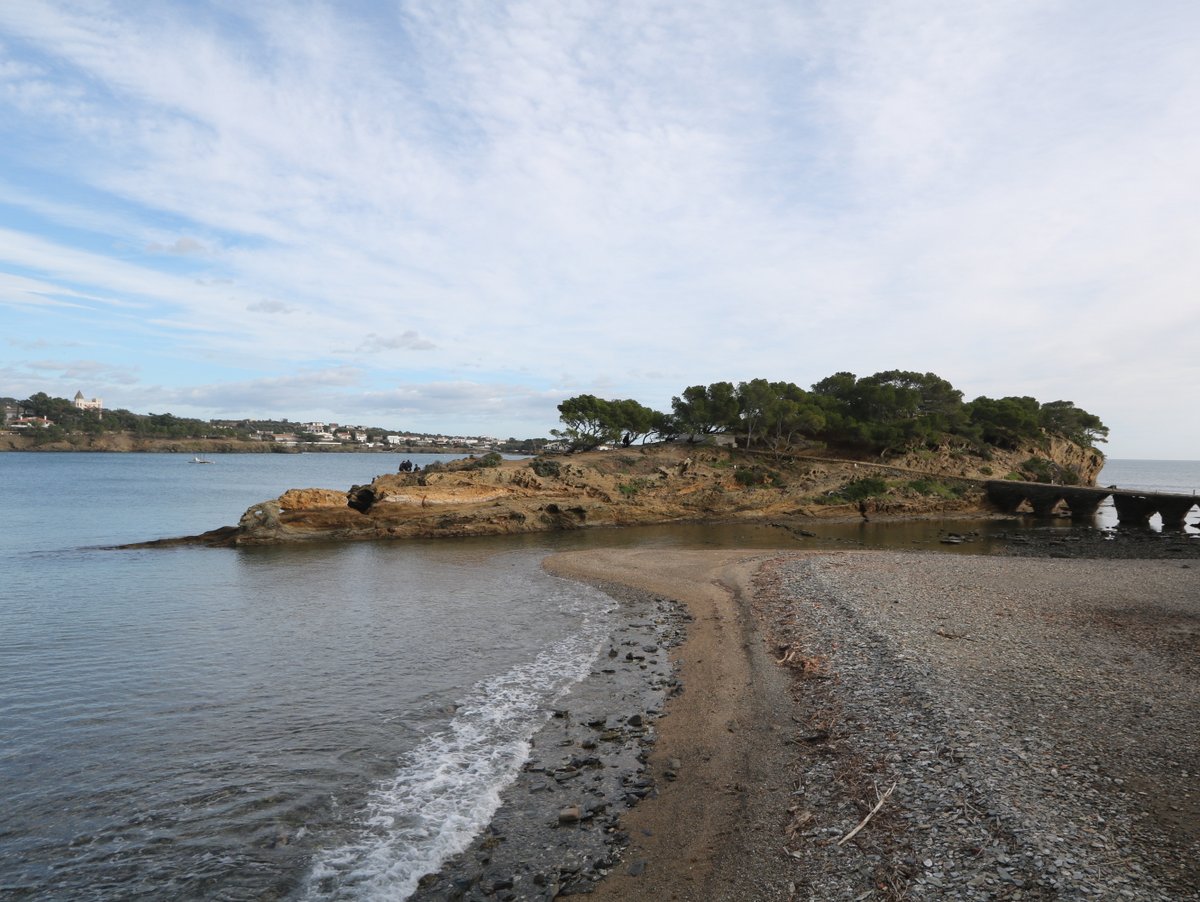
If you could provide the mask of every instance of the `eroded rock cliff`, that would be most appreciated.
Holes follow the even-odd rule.
[[[296,489],[247,509],[236,528],[218,535],[221,544],[251,545],[315,541],[482,535],[699,520],[873,515],[915,515],[939,511],[971,512],[987,507],[980,481],[1014,473],[1033,456],[1028,449],[982,457],[950,451],[908,457],[889,463],[780,456],[685,445],[656,446],[533,460],[505,461],[495,467],[471,458],[422,472],[388,474],[350,490]],[[1097,452],[1075,447],[1041,449],[1040,453],[1087,485],[1093,483],[1103,459]]]

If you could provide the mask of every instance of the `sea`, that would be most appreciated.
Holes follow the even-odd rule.
[[[0,899],[75,900],[181,899],[398,900],[485,827],[529,751],[531,738],[563,697],[589,672],[620,611],[616,602],[595,588],[549,576],[539,565],[549,552],[592,547],[797,547],[797,535],[769,524],[691,525],[482,538],[234,549],[183,547],[117,549],[118,545],[200,532],[236,522],[246,508],[295,487],[348,488],[396,468],[396,456],[363,454],[218,454],[203,466],[177,454],[2,453],[0,471]],[[1017,520],[814,524],[803,547],[909,547],[986,554],[991,535],[1045,525]],[[1189,493],[1200,490],[1200,461],[1110,460],[1098,484]],[[938,541],[948,533],[973,530],[982,538],[967,548]],[[1109,508],[1091,526],[1054,528],[1110,529],[1116,521]],[[445,455],[409,455],[422,466]],[[1194,510],[1186,531],[1200,533]]]

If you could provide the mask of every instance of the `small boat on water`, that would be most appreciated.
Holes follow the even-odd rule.
[[[214,462],[206,458],[198,457],[194,457],[188,462],[194,464],[211,464]]]

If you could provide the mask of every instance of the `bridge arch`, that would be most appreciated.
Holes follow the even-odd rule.
[[[1088,518],[1094,515],[1105,498],[1112,497],[1119,523],[1123,525],[1145,525],[1156,513],[1161,516],[1164,528],[1182,528],[1192,509],[1200,504],[1200,496],[1168,493],[1160,493],[1103,488],[1068,486],[1000,480],[992,480],[985,484],[989,501],[1005,513],[1015,513],[1023,503],[1028,503],[1036,516],[1050,516],[1060,504],[1065,504],[1073,518]]]

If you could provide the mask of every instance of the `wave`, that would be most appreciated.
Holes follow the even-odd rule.
[[[530,753],[532,736],[550,715],[550,706],[587,675],[610,628],[609,619],[616,605],[607,596],[576,586],[558,599],[565,612],[580,616],[580,630],[526,662],[476,684],[458,706],[449,725],[427,736],[404,757],[394,778],[372,790],[357,823],[357,836],[346,844],[319,852],[308,875],[304,897],[312,901],[405,899],[416,890],[420,878],[463,849],[487,825],[499,807],[501,791],[512,782]]]

